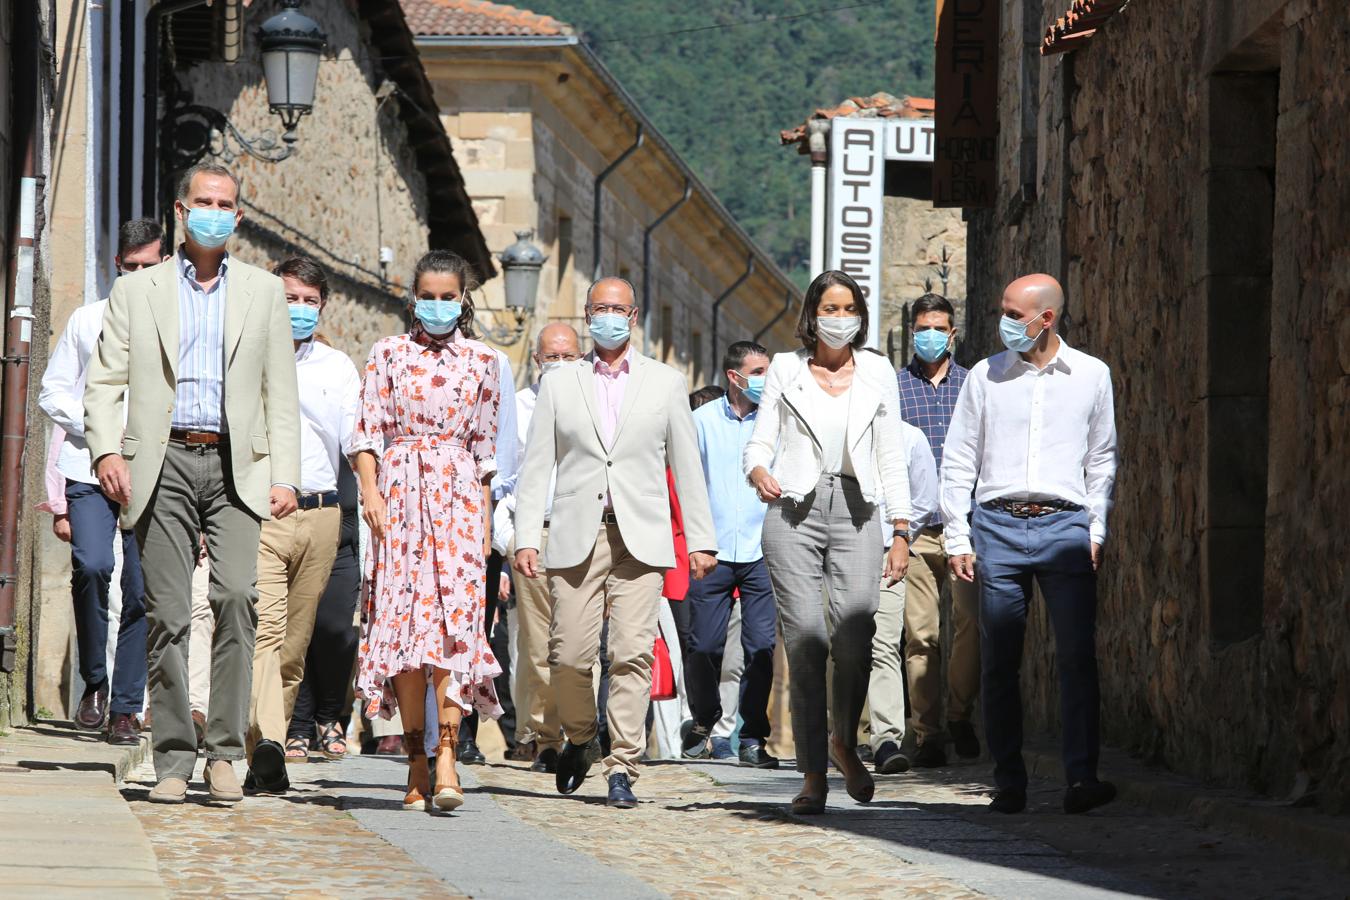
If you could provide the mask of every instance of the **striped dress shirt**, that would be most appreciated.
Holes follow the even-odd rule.
[[[224,311],[229,260],[228,252],[220,263],[219,276],[208,290],[196,281],[196,268],[181,251],[177,254],[180,339],[175,405],[172,420],[172,428],[223,433],[226,429],[223,415],[224,370]]]

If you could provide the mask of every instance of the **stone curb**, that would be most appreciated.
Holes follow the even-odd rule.
[[[114,784],[119,784],[147,758],[150,752],[149,736],[144,733],[136,746],[118,746],[94,739],[93,733],[76,729],[70,722],[40,721],[24,727],[18,727],[0,738],[0,767],[15,767],[42,771],[68,768],[84,771],[104,771],[112,777]]]
[[[1350,824],[1313,810],[1220,788],[1211,788],[1174,773],[1152,769],[1123,753],[1103,748],[1101,767],[1105,778],[1116,784],[1121,799],[1161,814],[1185,817],[1208,827],[1237,830],[1249,836],[1268,841],[1293,852],[1311,854],[1350,871]],[[1043,748],[1027,748],[1024,752],[1030,775],[1064,780],[1062,763],[1057,753]]]

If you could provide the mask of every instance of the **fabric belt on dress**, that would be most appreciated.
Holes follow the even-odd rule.
[[[328,507],[337,507],[339,503],[339,493],[335,491],[303,493],[297,497],[297,509],[302,510],[322,509]]]
[[[170,441],[191,446],[206,446],[230,443],[228,434],[205,431],[198,431],[176,428],[171,428],[169,436]]]
[[[1000,498],[980,504],[985,508],[998,510],[1006,512],[1016,518],[1024,518],[1041,517],[1058,512],[1069,511],[1079,511],[1084,507],[1071,502],[1057,499],[1034,501],[1016,500]]]
[[[391,440],[391,444],[402,445],[414,445],[416,449],[422,449],[431,450],[446,447],[456,448],[468,452],[470,448],[467,442],[458,437],[450,435],[442,435],[426,434],[424,435],[398,435]]]

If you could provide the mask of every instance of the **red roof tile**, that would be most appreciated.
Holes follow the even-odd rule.
[[[934,99],[904,96],[900,97],[884,92],[878,92],[868,97],[853,97],[835,107],[817,109],[807,120],[831,119],[842,116],[864,118],[932,118],[935,108]],[[807,153],[808,123],[803,123],[794,128],[780,132],[780,140],[783,145],[798,144],[800,153]]]
[[[415,35],[493,36],[497,35],[524,36],[564,35],[572,33],[571,27],[551,17],[507,5],[476,0],[400,0],[410,28]]]
[[[1083,47],[1101,25],[1127,4],[1130,0],[1074,0],[1070,8],[1047,29],[1041,45],[1041,55],[1049,55],[1073,51]]]

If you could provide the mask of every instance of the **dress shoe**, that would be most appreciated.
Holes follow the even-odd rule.
[[[729,738],[715,737],[710,739],[711,758],[715,760],[729,760],[738,758],[737,752],[733,750]]]
[[[482,765],[486,763],[486,759],[474,740],[470,738],[459,739],[457,750],[457,761],[466,765]]]
[[[911,761],[896,743],[887,740],[881,744],[874,753],[874,769],[879,774],[898,774],[908,771],[911,766]]]
[[[1079,782],[1068,788],[1064,796],[1063,807],[1066,813],[1075,814],[1083,813],[1114,800],[1118,792],[1113,783],[1101,781]]]
[[[980,743],[976,735],[973,724],[969,721],[948,721],[948,733],[952,738],[957,756],[963,759],[974,759],[979,757],[981,753]]]
[[[530,767],[530,772],[541,773],[556,773],[558,765],[559,752],[556,748],[549,747],[540,751]]]
[[[122,713],[112,715],[107,732],[107,743],[120,746],[134,746],[139,744],[140,737],[139,725],[134,715]]]
[[[583,745],[567,742],[557,760],[555,776],[555,781],[558,791],[563,794],[570,794],[576,791],[587,776],[593,764],[591,759],[592,745],[597,744],[594,738],[589,744]]]
[[[108,688],[106,681],[103,686],[86,692],[80,701],[74,718],[75,724],[82,728],[92,730],[99,730],[103,728],[108,716]]]
[[[695,725],[682,740],[681,756],[686,759],[708,759],[711,754],[709,746],[709,732]]]
[[[192,710],[191,714],[196,740],[197,751],[201,751],[205,747],[206,729],[206,717],[205,713],[199,710]]]
[[[1012,789],[1003,789],[995,792],[988,806],[990,810],[1006,814],[1014,814],[1022,812],[1026,806],[1026,790]]]
[[[609,753],[608,740],[597,735],[587,746],[587,750],[586,759],[589,766],[593,766],[601,762]]]
[[[286,766],[285,752],[281,744],[273,740],[263,739],[258,742],[253,751],[249,772],[252,777],[257,791],[267,793],[281,793],[290,787]]]
[[[203,772],[203,778],[212,799],[222,802],[237,802],[243,799],[243,793],[237,776],[230,761],[221,759],[208,759]]]
[[[150,791],[147,798],[149,802],[164,804],[179,804],[185,802],[187,789],[187,780],[176,776],[169,776],[159,781],[157,785]]]
[[[761,769],[777,769],[780,763],[779,759],[769,754],[761,742],[750,740],[740,742],[739,753],[739,765]]]
[[[252,794],[271,794],[280,795],[286,793],[289,789],[290,785],[288,776],[284,776],[281,782],[273,783],[264,785],[260,783],[255,773],[250,769],[246,774],[243,784],[244,792]]]
[[[631,785],[628,775],[621,773],[609,776],[608,781],[608,794],[606,803],[608,807],[619,809],[630,809],[637,807],[638,801],[631,789]]]
[[[920,745],[912,760],[913,766],[917,768],[935,768],[945,766],[947,762],[946,754],[940,739],[933,735]]]

